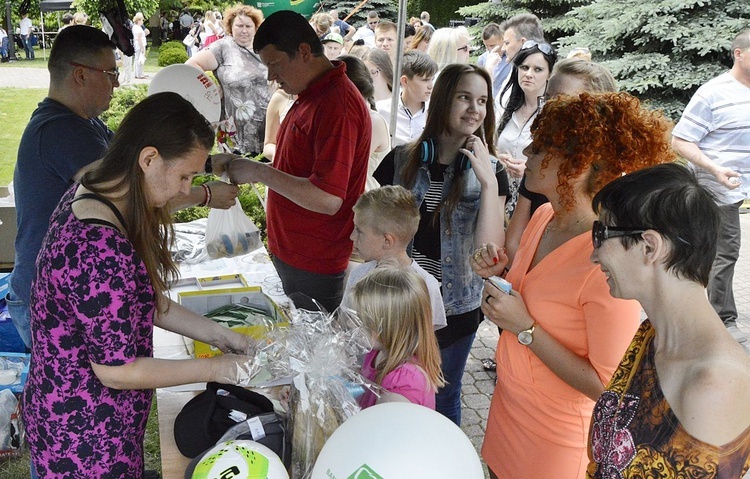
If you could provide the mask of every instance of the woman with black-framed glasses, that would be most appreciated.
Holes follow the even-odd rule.
[[[721,215],[712,194],[700,184],[688,169],[678,164],[663,164],[627,175],[605,186],[593,199],[593,206],[600,216],[593,229],[594,248],[590,259],[604,271],[612,297],[639,300],[648,318],[639,328],[612,379],[596,404],[590,427],[588,479],[641,476],[644,470],[653,479],[678,478],[677,471],[690,471],[689,477],[722,478],[742,478],[750,467],[750,404],[745,397],[750,389],[750,356],[727,330],[707,298],[706,289],[715,255]]]
[[[556,51],[547,43],[527,40],[512,60],[514,66],[508,82],[499,95],[498,131],[498,159],[504,163],[508,172],[511,189],[511,194],[506,205],[506,214],[512,217],[518,198],[518,192],[527,159],[523,151],[531,142],[530,130],[531,124],[543,105],[548,81],[557,59]]]
[[[612,375],[640,321],[639,304],[610,297],[605,275],[588,260],[593,248],[591,228],[596,218],[590,199],[603,186],[625,173],[675,159],[666,134],[670,124],[661,114],[644,110],[637,99],[625,93],[580,94],[576,96],[560,96],[547,102],[531,126],[532,143],[524,150],[528,157],[526,185],[529,190],[547,196],[549,203],[538,207],[525,230],[506,279],[513,287],[509,295],[486,281],[481,305],[484,315],[503,330],[496,349],[498,381],[492,399],[482,454],[494,478],[512,477],[577,479],[583,476],[587,462],[586,441],[593,405]],[[475,251],[471,262],[476,272],[484,278],[502,274],[509,261],[504,250],[491,243]],[[636,234],[638,223],[623,223],[624,227],[597,228],[597,244],[617,235]],[[617,229],[633,225],[627,232]]]

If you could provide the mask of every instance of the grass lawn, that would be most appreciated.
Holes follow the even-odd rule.
[[[3,126],[0,130],[0,185],[7,185],[12,179],[18,148],[22,134],[31,115],[37,105],[46,95],[47,89],[31,89],[1,88],[0,93],[0,122]],[[37,63],[32,61],[26,63]]]

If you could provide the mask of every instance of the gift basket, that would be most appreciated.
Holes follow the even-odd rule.
[[[360,358],[373,347],[369,335],[353,312],[341,308],[335,314],[297,309],[292,311],[289,328],[277,328],[270,332],[249,363],[237,375],[241,383],[250,384],[258,373],[276,379],[291,378],[291,389],[288,401],[288,429],[291,433],[292,455],[290,475],[292,479],[306,479],[310,477],[315,461],[324,444],[337,427],[360,410],[358,398],[366,387],[378,394],[379,387],[359,375]]]

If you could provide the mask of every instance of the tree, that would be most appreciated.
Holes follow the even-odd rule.
[[[366,20],[368,12],[373,10],[378,12],[380,18],[390,20],[395,22],[398,18],[398,0],[369,0],[365,3],[357,10],[354,10],[362,3],[361,0],[346,0],[342,1],[332,1],[328,2],[322,1],[318,4],[318,8],[324,11],[329,11],[335,8],[338,12],[339,16],[342,20],[353,12],[355,13],[345,21],[356,28],[366,25]]]
[[[408,0],[408,13],[407,20],[411,16],[419,17],[419,14],[423,11],[429,12],[430,16],[430,23],[437,28],[449,26],[451,20],[464,20],[465,16],[473,17],[476,15],[466,15],[460,12],[465,6],[478,4],[481,0],[445,0],[438,2],[430,0]]]
[[[79,11],[84,11],[89,15],[90,21],[93,26],[100,26],[99,13],[100,9],[106,8],[105,5],[116,5],[116,0],[75,0],[74,7]],[[125,0],[125,4],[128,14],[131,19],[136,12],[142,12],[146,19],[150,18],[159,8],[159,0]]]
[[[483,19],[472,31],[481,45],[481,28],[492,22],[499,24],[503,21],[515,15],[523,13],[532,13],[538,16],[542,22],[546,38],[549,42],[554,44],[559,37],[574,33],[577,24],[570,19],[567,15],[573,8],[590,3],[591,0],[554,0],[550,1],[534,0],[507,0],[502,2],[485,2],[477,5],[460,8],[459,15],[466,17],[475,17]]]
[[[620,88],[637,96],[655,108],[663,109],[666,114],[674,119],[679,118],[686,104],[699,86],[727,69],[732,63],[729,48],[734,35],[750,26],[750,2],[743,0],[598,0],[575,9],[569,14],[577,32],[559,40],[560,47],[588,46],[595,60],[608,67],[618,80]]]

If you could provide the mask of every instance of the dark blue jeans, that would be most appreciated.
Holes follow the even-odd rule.
[[[17,331],[27,348],[31,349],[32,341],[32,337],[30,329],[30,307],[20,298],[16,295],[10,283],[9,284],[9,289],[5,299],[8,308],[8,312]]]
[[[442,363],[442,371],[447,384],[438,390],[436,397],[436,410],[459,426],[461,422],[461,400],[462,378],[466,364],[476,333],[473,333],[458,340],[450,345],[440,350]]]
[[[31,40],[30,35],[21,35],[21,39],[24,47],[25,54],[27,59],[35,59],[33,46],[30,44]]]

